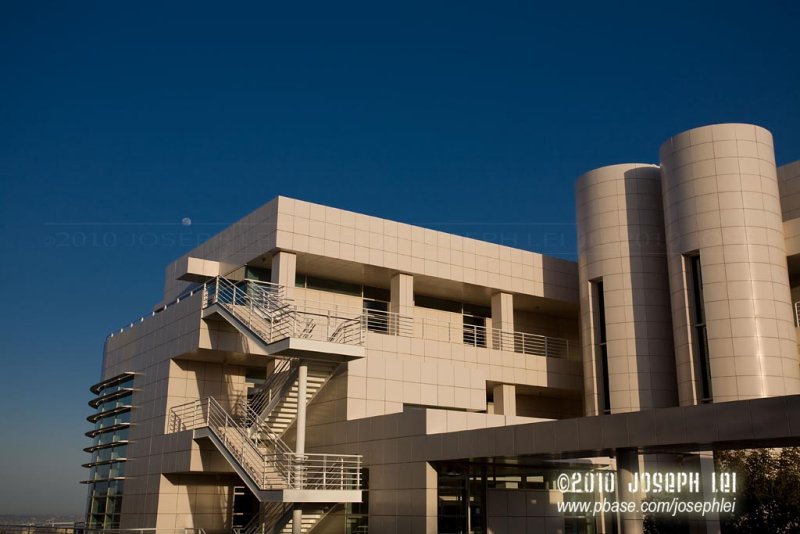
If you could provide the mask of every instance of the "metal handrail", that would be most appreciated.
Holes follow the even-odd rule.
[[[260,448],[264,442],[254,440],[250,432],[225,411],[212,396],[201,400],[193,401],[174,407],[170,411],[170,423],[168,431],[173,432],[207,427],[260,489],[288,488],[297,489],[342,490],[361,489],[361,455],[302,453],[291,452],[285,444],[275,435],[265,442],[273,446],[263,453]]]
[[[246,435],[258,446],[264,444],[277,452],[291,452],[291,448],[282,440],[279,434],[269,427],[265,419],[253,410],[245,400],[241,400],[236,404],[236,409],[243,414],[243,427],[247,429]],[[262,436],[267,437],[266,441],[262,440]]]
[[[282,488],[286,487],[287,474],[284,469],[285,466],[275,462],[279,458],[274,454],[263,454],[259,449],[259,442],[254,441],[243,427],[221,407],[213,397],[194,401],[175,407],[170,411],[172,432],[202,428],[209,428],[225,448],[259,488],[266,489]]]
[[[253,398],[249,401],[249,405],[256,414],[263,418],[269,414],[286,395],[297,377],[297,372],[299,360],[295,358],[278,360],[272,373],[264,383],[259,386]]]
[[[361,334],[376,333],[396,336],[438,340],[475,346],[516,352],[531,355],[580,360],[580,343],[575,340],[517,331],[507,331],[500,329],[421,317],[414,317],[393,312],[355,307],[333,303],[295,299],[294,303],[300,313],[309,308],[314,309],[317,314],[324,315],[323,309],[341,316],[353,315],[361,311]],[[800,307],[798,307],[798,317],[800,317]]]
[[[247,280],[235,283],[222,277],[217,277],[205,284],[203,307],[206,308],[214,304],[220,305],[259,337],[268,343],[291,337],[307,338],[333,342],[359,345],[363,343],[363,336],[361,324],[361,313],[351,316],[343,316],[328,309],[315,309],[313,305],[306,305],[299,309],[297,304],[289,301],[283,297],[283,291],[270,286],[265,290],[263,283],[256,283]]]
[[[287,299],[284,286],[248,279],[236,282],[217,276],[199,287],[193,288],[152,315],[202,290],[204,308],[217,303],[268,344],[291,336],[354,345],[363,345],[368,332],[398,336],[437,340],[547,357],[580,359],[578,341],[523,332],[513,332],[420,317],[413,317],[390,312],[309,300]],[[800,326],[800,301],[795,306],[795,322]]]
[[[247,523],[241,527],[236,527],[232,529],[235,534],[254,534],[261,528],[262,524],[261,518],[262,516],[261,511],[261,507],[259,507],[259,511],[253,515]]]

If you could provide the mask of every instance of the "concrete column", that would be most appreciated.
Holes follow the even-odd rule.
[[[495,386],[493,391],[494,399],[494,413],[499,415],[514,416],[516,415],[516,405],[515,386],[510,384],[500,384]]]
[[[513,294],[503,292],[499,292],[492,295],[491,300],[491,312],[493,328],[505,331],[514,331],[513,296]]]
[[[712,502],[714,498],[719,497],[712,492],[712,478],[715,473],[714,457],[712,451],[705,451],[698,453],[699,470],[701,474],[703,500],[706,502]],[[690,530],[692,534],[720,534],[721,528],[719,517],[719,513],[709,513],[704,518],[696,519],[690,521]]]
[[[296,278],[296,254],[284,251],[280,251],[272,257],[271,276],[271,282],[285,287],[285,296],[288,298],[293,298]]]
[[[624,449],[617,452],[616,461],[617,468],[618,498],[620,502],[628,502],[632,501],[636,503],[636,511],[629,513],[619,513],[618,518],[619,532],[622,534],[643,534],[644,530],[643,525],[643,517],[639,510],[642,499],[642,493],[631,493],[628,489],[628,485],[639,472],[639,458],[637,449]]]
[[[308,363],[302,360],[298,369],[298,400],[296,426],[296,454],[304,454],[305,450],[306,424],[306,407]]]
[[[513,294],[503,292],[499,292],[492,295],[491,300],[491,316],[493,333],[491,337],[492,341],[492,347],[496,349],[513,350],[513,337],[509,336],[504,336],[494,333],[495,331],[510,332],[514,332]]]
[[[302,534],[302,521],[303,513],[302,509],[296,505],[292,512],[292,534]]]
[[[413,276],[405,273],[397,273],[392,277],[390,285],[390,298],[389,311],[402,317],[412,318],[414,314],[414,283]],[[390,318],[389,329],[390,333],[396,333],[403,328],[407,328],[411,324],[409,319],[402,320],[395,322],[395,319]]]
[[[306,426],[306,408],[307,386],[307,379],[308,367],[307,362],[301,361],[298,370],[298,391],[297,408],[296,441],[295,452],[300,455],[304,454],[305,450]],[[293,509],[292,522],[292,534],[301,534],[302,530],[302,521],[303,513],[302,508],[296,507]],[[298,471],[296,475],[299,478],[304,477],[302,467],[298,466]]]
[[[390,293],[390,304],[389,308],[390,312],[397,313],[401,315],[409,316],[413,316],[414,300],[414,285],[413,276],[405,273],[397,273],[391,278]]]

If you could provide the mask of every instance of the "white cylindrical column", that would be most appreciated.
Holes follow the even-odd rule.
[[[586,411],[587,415],[635,411],[677,405],[677,400],[662,206],[660,172],[658,166],[634,163],[609,166],[590,171],[578,179],[576,186],[576,202],[579,256],[578,260]]]
[[[304,454],[305,450],[306,426],[306,408],[307,386],[308,363],[302,360],[298,369],[298,392],[297,407],[296,430],[296,445],[295,452],[298,454]]]
[[[800,371],[792,310],[779,194],[772,137],[765,128],[744,124],[722,124],[693,129],[675,136],[661,146],[664,207],[679,395],[682,405],[794,394],[800,392]]]
[[[300,459],[305,452],[306,428],[306,411],[307,381],[308,365],[306,361],[301,361],[298,370],[297,416],[296,423],[296,442],[295,451],[297,454],[297,467],[296,480],[304,482],[305,480],[304,464]],[[301,534],[302,530],[302,521],[303,513],[302,508],[296,505],[293,510],[292,521],[292,530],[293,534]]]
[[[292,512],[292,534],[302,534],[302,521],[303,513],[302,508],[300,508],[296,505]]]

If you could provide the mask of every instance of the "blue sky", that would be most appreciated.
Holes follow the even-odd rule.
[[[800,159],[800,48],[796,36],[800,5],[791,1],[733,2],[534,2],[306,3],[294,7],[195,1],[186,3],[30,2],[13,0],[0,3],[0,182],[2,267],[6,298],[0,319],[0,513],[82,513],[86,489],[76,483],[84,474],[89,385],[97,379],[105,334],[151,309],[160,296],[164,266],[202,240],[279,194],[570,257],[574,252],[572,181],[582,172],[607,164],[632,161],[657,162],[658,147],[666,137],[695,126],[718,122],[755,122],[774,132],[779,163]]]

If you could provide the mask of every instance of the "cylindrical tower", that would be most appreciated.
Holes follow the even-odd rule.
[[[681,405],[793,394],[800,392],[800,372],[792,314],[782,221],[772,136],[765,128],[743,124],[722,124],[691,129],[670,139],[661,146],[662,182],[679,396]]]
[[[596,169],[580,177],[576,185],[580,297],[586,409],[587,415],[625,412],[677,405],[677,398],[662,204],[660,172],[658,166],[645,164],[620,164]]]

